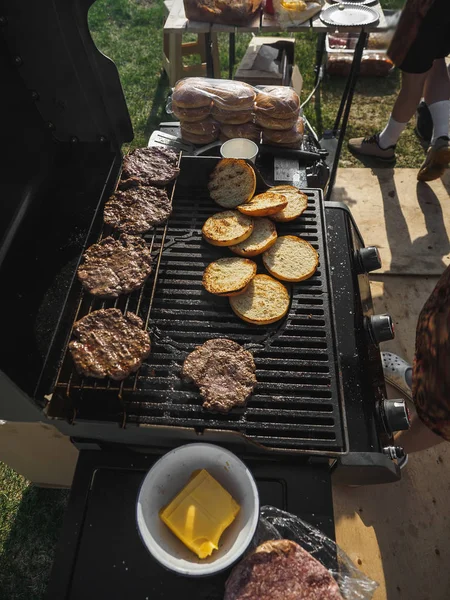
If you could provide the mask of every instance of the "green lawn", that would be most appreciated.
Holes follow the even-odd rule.
[[[166,77],[162,74],[161,59],[163,12],[163,0],[97,0],[90,11],[89,21],[94,40],[100,49],[114,60],[119,70],[135,133],[134,146],[145,146],[149,136],[162,120],[166,120],[165,103],[169,89]],[[0,600],[42,600],[53,556],[54,548],[67,498],[67,491],[39,490],[0,463]],[[384,126],[399,87],[399,74],[395,72],[386,79],[361,79],[358,85],[348,130],[349,136],[363,135],[375,132]],[[304,98],[313,88],[313,70],[316,35],[307,33],[296,36],[296,61],[304,77]],[[322,119],[324,129],[332,125],[344,83],[342,79],[326,78],[321,93]],[[418,167],[422,159],[422,153],[410,126],[398,145],[398,166]],[[227,75],[227,36],[221,35],[219,41],[223,76]],[[241,58],[248,44],[249,35],[240,35],[237,41],[237,60]],[[359,166],[358,162],[345,150],[342,157],[342,166]],[[398,8],[403,4],[403,0],[383,0],[384,8]],[[305,111],[313,126],[317,126],[313,103]]]

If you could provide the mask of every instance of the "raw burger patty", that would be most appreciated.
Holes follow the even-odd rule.
[[[237,343],[227,339],[211,339],[195,349],[185,360],[182,371],[182,376],[191,379],[200,388],[200,392],[204,399],[203,407],[212,411],[227,413],[235,406],[243,405],[255,386],[256,382],[255,373],[256,369],[252,354],[244,349]]]
[[[144,185],[165,185],[176,178],[179,174],[178,161],[178,157],[174,151],[169,149],[153,147],[136,149],[131,152],[125,157],[123,162],[122,179],[136,178]]]
[[[104,219],[105,223],[122,232],[133,234],[144,233],[153,227],[162,223],[171,215],[171,203],[165,191],[154,187],[137,185],[122,191],[117,191],[107,202],[104,209]]]
[[[115,380],[125,379],[129,374],[136,371],[150,352],[150,338],[148,333],[142,329],[143,323],[139,317],[132,313],[127,313],[125,317],[120,310],[112,308],[95,311],[87,315],[75,323],[73,331],[74,340],[70,342],[69,349],[78,371],[85,376],[100,378],[109,377]]]
[[[78,276],[85,289],[92,294],[101,297],[116,297],[122,294],[128,293],[142,286],[151,271],[152,260],[150,250],[142,238],[125,234],[121,234],[118,240],[111,237],[106,238],[88,248],[83,257],[83,262],[78,271]]]
[[[235,567],[227,581],[224,600],[343,600],[336,582],[328,570],[310,554],[293,541],[287,540],[273,540],[262,544]]]

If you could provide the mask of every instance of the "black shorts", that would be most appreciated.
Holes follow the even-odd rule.
[[[421,24],[417,36],[411,46],[403,62],[399,67],[404,72],[417,74],[424,73],[431,69],[434,60],[444,58],[450,54],[450,0],[435,0]]]

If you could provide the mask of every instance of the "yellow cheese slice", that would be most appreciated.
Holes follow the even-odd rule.
[[[185,545],[202,559],[212,554],[213,550],[218,549],[219,540],[223,532],[234,520],[239,511],[240,507],[232,497],[207,471],[203,469],[192,477],[188,483],[168,505],[160,511],[160,518]]]

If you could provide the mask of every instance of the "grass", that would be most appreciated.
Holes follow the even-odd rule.
[[[135,133],[132,147],[145,146],[151,133],[160,122],[169,118],[164,109],[169,87],[161,68],[161,59],[163,12],[163,0],[96,0],[89,13],[89,23],[96,45],[117,64]],[[0,600],[40,600],[43,596],[50,570],[54,549],[67,499],[67,492],[62,491],[38,489],[8,468],[0,463]],[[395,72],[385,79],[359,79],[348,129],[348,137],[370,134],[384,126],[399,88],[399,73]],[[304,98],[312,89],[316,37],[312,32],[296,35],[296,61],[304,78]],[[345,81],[338,78],[326,78],[321,89],[322,124],[324,128],[331,128]],[[422,159],[422,153],[410,126],[402,137],[398,147],[398,166],[418,167]],[[220,35],[219,41],[222,76],[227,76],[227,35]],[[250,35],[238,35],[236,52],[237,62],[241,59],[248,45]],[[313,102],[306,108],[306,116],[317,129],[320,124]],[[344,149],[341,162],[342,166],[362,166]],[[381,0],[385,8],[401,8],[403,0]]]

